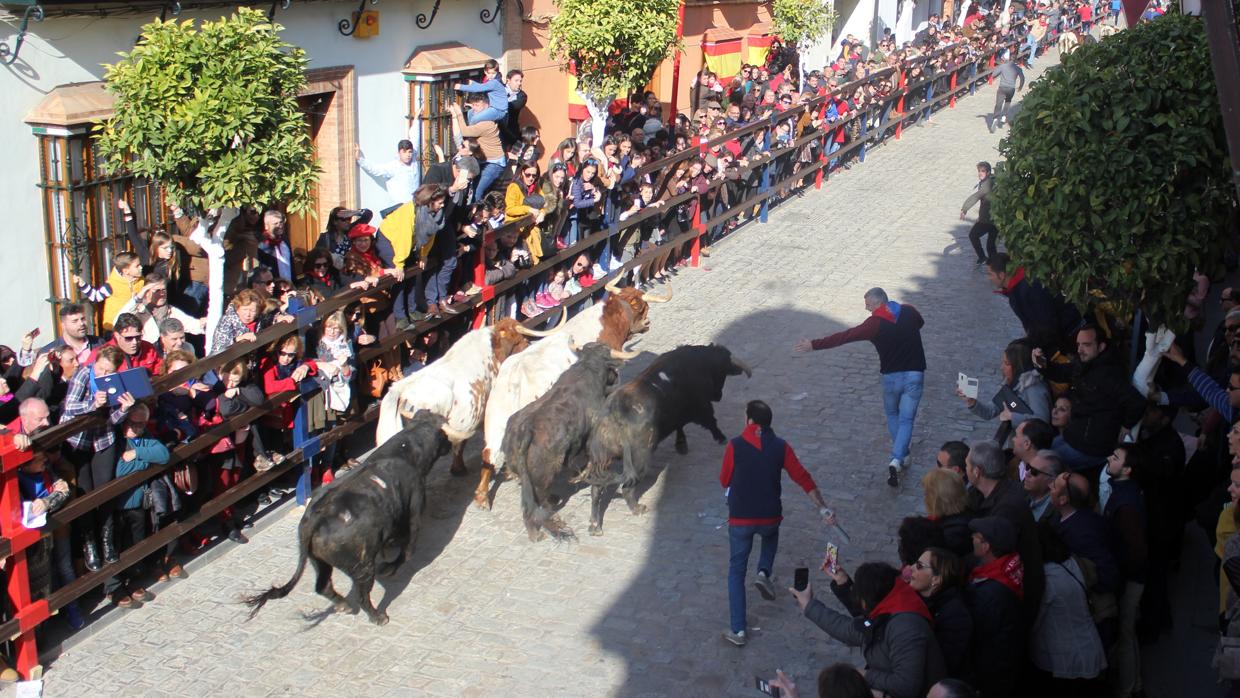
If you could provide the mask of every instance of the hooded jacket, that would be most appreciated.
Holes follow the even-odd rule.
[[[851,585],[837,587],[833,582],[832,590],[857,617],[852,617],[829,608],[819,600],[811,600],[803,614],[834,639],[853,647],[861,647],[866,661],[866,680],[870,687],[894,698],[922,698],[933,684],[946,676],[943,656],[931,626],[933,616],[920,596],[903,580],[897,579],[889,594],[868,613],[862,616],[851,600]]]
[[[915,307],[890,301],[875,309],[867,319],[858,326],[811,342],[814,350],[830,349],[848,343],[867,340],[873,344],[879,356],[881,373],[885,374],[909,371],[926,371],[926,361],[920,333],[924,320]]]

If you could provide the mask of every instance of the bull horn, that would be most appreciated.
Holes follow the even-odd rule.
[[[518,323],[516,328],[519,333],[528,337],[539,338],[550,336],[564,328],[567,317],[567,307],[561,305],[562,312],[560,320],[556,327],[550,330],[544,331],[531,330]]]
[[[634,351],[627,351],[614,349],[610,349],[611,357],[618,360],[627,361],[637,357],[641,352],[640,350]]]
[[[619,294],[621,290],[617,284],[620,279],[617,278],[610,281],[605,285],[605,289],[608,293],[615,294]]]
[[[673,295],[672,288],[670,283],[665,285],[666,291],[666,295],[657,295],[650,293],[643,293],[642,298],[648,303],[664,303],[672,301]]]
[[[744,373],[747,378],[752,378],[752,369],[744,362],[734,357],[732,359],[733,365]]]

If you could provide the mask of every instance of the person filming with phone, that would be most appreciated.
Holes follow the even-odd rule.
[[[932,627],[933,616],[926,602],[915,588],[902,578],[901,571],[884,562],[869,562],[861,565],[852,579],[832,559],[823,564],[833,578],[831,589],[850,613],[844,614],[829,608],[821,601],[813,598],[812,587],[789,589],[804,615],[833,638],[851,647],[860,647],[867,663],[861,673],[875,694],[899,698],[920,698],[939,680],[946,677],[945,661]]]
[[[729,442],[725,450],[720,479],[728,500],[729,518],[730,562],[728,583],[731,630],[724,633],[724,639],[741,648],[747,643],[745,576],[754,536],[759,535],[762,540],[755,586],[765,599],[774,600],[775,594],[772,573],[782,518],[781,483],[783,470],[808,494],[829,526],[836,526],[836,518],[826,504],[812,477],[800,463],[791,446],[777,436],[771,427],[773,412],[765,402],[754,400],[746,405],[746,427],[742,434]]]

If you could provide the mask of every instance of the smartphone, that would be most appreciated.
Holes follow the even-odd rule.
[[[808,567],[797,567],[794,572],[794,589],[798,591],[803,591],[808,587],[809,581],[809,571]]]
[[[759,677],[755,677],[755,686],[757,690],[774,698],[778,698],[781,694],[780,688],[776,686],[771,686],[769,682]]]
[[[838,546],[833,543],[828,543],[825,557],[823,565],[823,570],[830,574],[834,574],[838,569]]]

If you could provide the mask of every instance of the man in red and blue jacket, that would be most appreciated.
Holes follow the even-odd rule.
[[[899,472],[909,465],[911,439],[915,418],[923,391],[926,362],[920,331],[925,321],[913,306],[890,301],[883,288],[875,287],[865,293],[864,303],[871,316],[856,327],[816,340],[802,339],[793,346],[796,353],[830,349],[851,342],[870,341],[879,355],[883,389],[884,409],[893,446],[888,467],[888,485],[898,487]]]
[[[755,586],[767,601],[775,599],[774,586],[771,580],[774,559],[778,546],[779,526],[782,519],[781,480],[783,470],[808,494],[828,523],[834,525],[834,516],[828,509],[812,477],[799,462],[791,446],[777,436],[771,428],[772,411],[766,403],[754,400],[748,403],[746,409],[747,425],[742,435],[731,440],[725,450],[720,479],[727,496],[729,511],[730,564],[728,580],[731,631],[724,633],[724,638],[738,646],[746,644],[746,602],[744,585],[746,570],[755,535],[761,536],[762,541]]]

